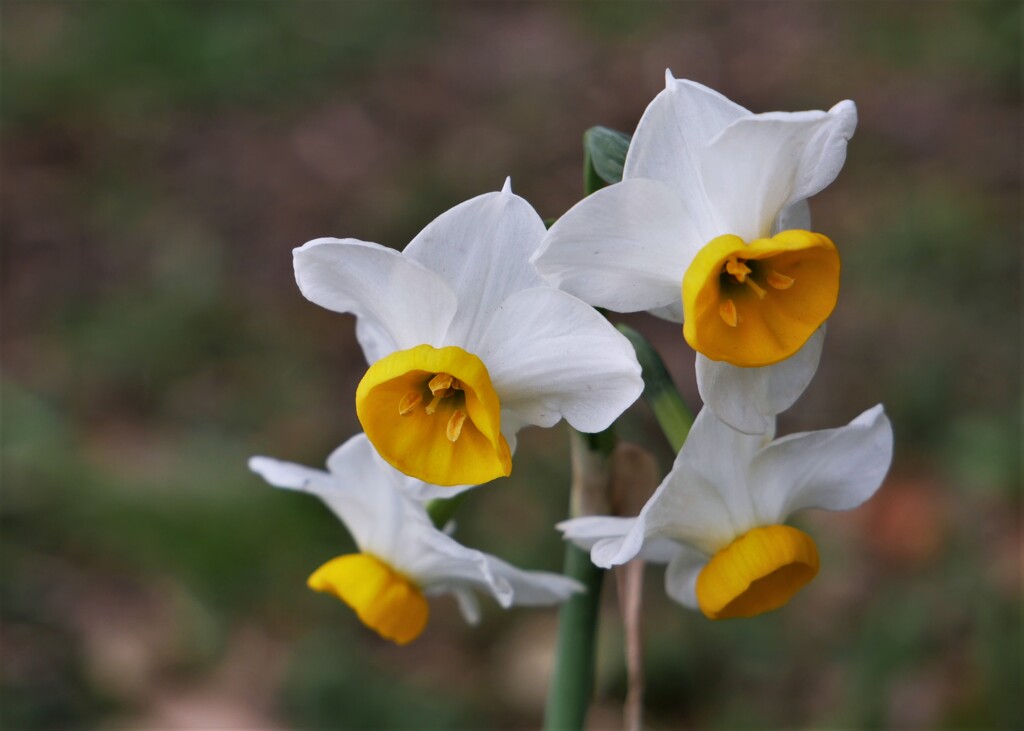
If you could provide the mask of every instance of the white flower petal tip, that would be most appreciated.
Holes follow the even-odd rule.
[[[665,85],[668,89],[676,80],[672,73],[671,68],[665,68]]]
[[[624,517],[606,516],[586,516],[560,522],[554,527],[563,534],[563,539],[571,542],[578,547],[584,550],[591,550],[598,541],[610,538],[620,538],[628,533],[636,519]]]
[[[855,102],[851,100],[842,100],[829,109],[829,113],[841,119],[839,130],[839,135],[847,141],[853,137],[858,121],[858,112]]]
[[[457,298],[450,286],[434,271],[392,249],[373,243],[350,239],[321,238],[311,241],[294,250],[293,259],[296,281],[302,294],[313,303],[332,311],[356,314],[360,339],[369,359],[376,360],[389,352],[438,341],[449,327],[457,309]]]
[[[575,594],[585,591],[585,587],[574,579],[558,574],[542,571],[523,570],[493,556],[486,556],[488,570],[495,581],[500,582],[508,589],[504,598],[495,594],[495,598],[504,606],[543,606],[561,603]]]
[[[508,194],[512,194],[512,190],[511,177],[507,176],[500,193]]]
[[[633,528],[627,533],[621,536],[604,538],[596,542],[591,551],[591,558],[594,564],[603,568],[610,568],[614,566],[624,564],[636,557],[642,551],[644,538],[642,531]]]
[[[892,427],[881,403],[864,412],[844,427],[789,435],[770,443],[752,461],[750,467],[751,483],[761,483],[760,512],[767,518],[776,518],[776,522],[782,522],[790,515],[800,510],[811,508],[842,512],[858,507],[875,494],[882,484],[892,462],[894,441]]]
[[[292,253],[294,255],[308,250],[324,244],[342,243],[347,240],[329,237],[321,237],[306,242],[300,246],[293,248]],[[348,239],[348,240],[355,241],[354,239]]]
[[[453,590],[459,609],[465,621],[472,626],[478,625],[480,621],[480,607],[479,602],[475,594],[471,591],[462,588]]]
[[[634,559],[640,559],[650,563],[665,564],[673,560],[680,551],[680,545],[671,539],[657,538],[643,539],[645,525],[638,517],[588,516],[573,519],[557,524],[556,528],[562,532],[564,538],[580,548],[591,552],[591,558],[595,565],[605,568],[626,563]]]
[[[296,464],[262,456],[253,456],[248,461],[248,468],[274,487],[299,491],[315,492],[330,483],[330,476],[325,472]]]

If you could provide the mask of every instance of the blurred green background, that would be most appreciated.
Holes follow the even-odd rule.
[[[469,197],[499,188],[506,175],[544,217],[557,217],[580,197],[581,132],[596,123],[630,131],[663,82],[664,69],[708,84],[755,111],[825,108],[846,97],[857,100],[861,122],[839,181],[813,201],[816,227],[836,240],[844,256],[844,287],[815,382],[781,425],[783,431],[836,426],[883,400],[898,435],[895,465],[880,494],[855,513],[804,516],[824,555],[821,576],[783,611],[748,621],[711,623],[666,599],[659,570],[649,570],[646,600],[649,728],[1021,728],[1020,267],[1020,134],[1021,5],[1016,2],[597,2],[591,3],[153,2],[4,2],[2,6],[2,588],[2,724],[5,729],[519,729],[539,725],[555,627],[551,610],[486,611],[480,628],[465,627],[451,601],[439,600],[425,636],[407,648],[395,648],[364,629],[343,605],[304,589],[307,573],[350,546],[348,535],[316,500],[273,490],[245,469],[247,456],[262,453],[316,466],[358,427],[351,402],[364,366],[350,319],[306,303],[293,284],[290,250],[315,236],[351,236],[401,247],[436,214]],[[567,434],[525,431],[513,478],[470,494],[460,513],[460,540],[528,567],[558,569],[562,545],[552,528],[567,500]],[[625,689],[620,623],[608,580],[592,729],[617,728]],[[630,317],[658,346],[692,405],[697,406],[690,353],[673,325]],[[642,403],[626,416],[626,431],[668,463],[671,457]]]

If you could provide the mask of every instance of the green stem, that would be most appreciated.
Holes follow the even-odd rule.
[[[582,583],[587,592],[572,596],[560,609],[555,668],[549,692],[544,722],[544,731],[579,731],[583,729],[593,690],[595,674],[594,666],[595,644],[600,596],[604,571],[593,564],[588,553],[569,543],[565,555],[564,573]]]
[[[555,665],[547,701],[544,726],[545,731],[582,731],[593,692],[595,673],[595,646],[602,582],[605,571],[592,564],[589,553],[567,543],[564,562],[564,574],[579,581],[586,591],[574,595],[560,609]],[[608,459],[615,445],[615,433],[610,429],[596,434],[572,433],[572,453],[573,479],[569,511],[571,517],[608,513],[609,477]]]
[[[572,596],[560,609],[554,673],[549,688],[544,723],[544,731],[582,731],[593,692],[595,673],[595,645],[602,583],[604,571],[593,564],[587,552],[567,542],[564,563],[564,574],[580,582],[586,591]],[[611,484],[608,462],[616,441],[613,425],[598,434],[572,433],[572,482],[569,513],[571,517],[609,514]],[[589,195],[608,184],[597,173],[591,154],[588,131],[584,137],[584,161],[583,178],[584,196]]]
[[[684,443],[694,418],[678,391],[660,356],[650,343],[638,332],[623,324],[618,324],[616,328],[629,339],[635,350],[642,369],[642,375],[645,386],[643,396],[651,407],[662,430],[674,451],[678,452]]]

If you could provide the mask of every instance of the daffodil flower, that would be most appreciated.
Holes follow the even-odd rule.
[[[753,436],[732,429],[707,408],[701,411],[669,474],[636,518],[584,517],[559,524],[566,538],[591,551],[592,562],[603,567],[623,564],[636,557],[668,564],[665,589],[672,598],[712,619],[753,616],[783,606],[819,572],[819,555],[812,537],[785,523],[790,515],[802,509],[849,510],[861,504],[877,491],[891,463],[893,438],[890,424],[880,404],[840,428],[795,434],[772,440],[772,432]]]
[[[357,336],[371,365],[356,390],[356,412],[366,434],[385,461],[406,474],[436,485],[479,484],[510,473],[515,433],[524,425],[552,426],[564,417],[574,428],[588,433],[603,430],[638,397],[642,389],[641,371],[629,342],[587,304],[546,284],[527,261],[545,234],[545,226],[530,204],[512,193],[508,182],[502,191],[473,198],[436,218],[401,252],[358,240],[317,239],[295,250],[294,259],[297,283],[306,298],[328,309],[357,315]]]
[[[366,626],[398,644],[408,644],[422,633],[429,619],[428,596],[453,593],[465,618],[472,624],[479,620],[479,606],[474,590],[491,594],[504,608],[514,605],[538,606],[559,603],[583,588],[574,580],[552,573],[520,570],[496,557],[463,546],[448,535],[434,527],[420,498],[437,494],[437,487],[419,484],[384,463],[363,434],[355,436],[332,453],[327,462],[328,472],[265,457],[252,457],[248,466],[273,486],[311,493],[320,498],[348,528],[359,551],[330,559],[307,579],[309,588],[333,595],[351,607]]]
[[[727,397],[737,374],[712,373],[718,363],[749,369],[783,363],[803,347],[833,311],[839,290],[840,261],[834,245],[826,236],[811,231],[807,198],[826,187],[840,171],[856,122],[854,102],[843,101],[828,111],[754,114],[695,81],[675,80],[668,72],[665,89],[648,106],[632,138],[620,181],[587,197],[556,221],[533,259],[539,271],[550,283],[594,305],[619,312],[647,311],[683,325],[686,341],[709,361],[702,369],[702,391]],[[807,385],[817,363],[817,355],[781,365],[781,369],[803,369],[795,378],[789,374],[757,377]],[[741,421],[733,426],[754,431],[763,420]]]

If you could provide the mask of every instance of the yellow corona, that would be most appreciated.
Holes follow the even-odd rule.
[[[742,367],[759,367],[774,364],[792,356],[831,314],[838,298],[841,262],[832,240],[820,234],[799,230],[790,230],[748,243],[733,235],[718,236],[701,249],[685,273],[682,285],[684,316],[684,336],[691,347],[711,359]]]
[[[436,348],[429,345],[420,346],[393,353],[371,365],[358,387],[356,397],[357,415],[367,436],[383,459],[403,473],[432,484],[447,486],[483,483],[511,473],[511,452],[500,428],[500,403],[485,366],[478,357],[455,346]]]
[[[329,561],[316,570],[307,581],[308,586],[315,591],[332,594],[352,608],[363,623],[383,637],[404,646],[418,637],[426,626],[429,616],[429,605],[419,587],[407,578],[373,555],[359,553],[340,556]]]
[[[751,617],[783,606],[805,585],[813,579],[819,568],[819,558],[815,543],[807,534],[793,527],[782,525],[770,525],[752,529],[716,553],[698,575],[696,589],[698,604],[702,612],[711,619]]]

